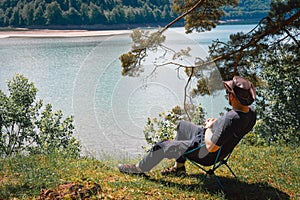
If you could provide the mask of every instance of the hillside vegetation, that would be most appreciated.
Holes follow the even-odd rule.
[[[50,26],[58,25],[63,26],[80,26],[84,25],[90,27],[97,25],[106,25],[127,24],[129,28],[131,25],[164,24],[173,20],[177,15],[172,9],[172,5],[169,0],[129,0],[106,0],[102,1],[98,0],[28,0],[21,0],[17,1],[13,0],[2,0],[0,3],[0,27],[4,27],[11,26],[15,27]],[[224,8],[226,15],[222,18],[225,20],[230,19],[228,20],[236,19],[244,21],[257,21],[262,17],[266,16],[270,6],[270,1],[257,0],[253,1],[247,0],[241,0],[239,6]]]
[[[183,177],[165,177],[160,175],[160,171],[164,166],[159,166],[149,173],[149,177],[124,175],[117,171],[117,166],[118,161],[111,159],[96,160],[91,158],[69,158],[59,154],[45,155],[36,155],[28,157],[18,156],[4,159],[0,159],[0,199],[44,199],[56,196],[57,199],[71,199],[71,197],[79,199],[198,199],[299,199],[300,178],[299,158],[300,148],[292,149],[286,147],[276,146],[270,147],[255,147],[242,144],[236,148],[229,161],[229,164],[237,175],[239,179],[234,179],[226,167],[222,167],[217,170],[217,174],[220,178],[225,188],[225,192],[222,192],[213,178],[205,178],[204,174],[188,162],[187,169],[188,175]],[[171,165],[166,161],[161,165]]]

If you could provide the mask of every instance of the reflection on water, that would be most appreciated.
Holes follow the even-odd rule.
[[[141,146],[146,144],[143,135],[143,128],[148,116],[155,116],[162,111],[166,112],[175,106],[183,104],[184,89],[186,77],[184,73],[177,73],[173,66],[159,68],[155,75],[147,79],[145,77],[153,68],[153,60],[160,52],[150,55],[145,63],[146,69],[142,76],[134,78],[121,76],[121,70],[119,56],[130,49],[131,41],[128,34],[112,36],[77,38],[22,38],[0,39],[0,89],[7,93],[6,81],[16,73],[24,74],[30,81],[34,82],[39,91],[38,98],[43,99],[45,103],[51,103],[55,109],[61,109],[65,115],[74,115],[77,135],[82,142],[84,147],[95,156],[99,156],[103,151],[116,154],[117,152],[132,155],[144,153]],[[188,44],[191,48],[194,56],[183,61],[187,64],[192,64],[196,56],[205,57],[208,45],[217,35],[225,40],[234,29],[230,27],[224,26],[219,29],[215,30],[214,34],[210,33],[193,34],[185,36],[182,28],[174,28],[167,32],[167,44],[175,49],[185,48]],[[221,112],[226,104],[223,93],[213,97],[198,98],[198,101],[205,107],[209,117],[216,116]],[[235,26],[239,30],[250,30],[253,26]]]

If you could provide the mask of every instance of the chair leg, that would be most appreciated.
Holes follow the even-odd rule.
[[[226,165],[226,166],[235,178],[237,178],[237,177],[233,171],[227,163],[227,160],[224,160],[220,161],[218,165],[216,166],[214,165],[211,169],[207,170],[202,167],[201,166],[201,165],[191,160],[189,160],[190,162],[196,166],[201,169],[205,172],[207,173],[205,174],[209,176],[213,175],[220,189],[224,192],[224,187],[221,181],[217,175],[215,174],[215,170],[217,169],[224,164]]]
[[[214,169],[207,170],[206,173],[208,176],[214,176],[214,178],[218,185],[220,189],[224,192],[224,187],[221,181],[217,175],[215,174],[215,170],[218,168],[214,168]]]
[[[233,171],[227,163],[228,162],[223,163],[225,164],[235,178],[237,178],[237,177]]]
[[[219,178],[219,177],[214,174],[214,177],[220,188],[224,193],[224,188],[223,184],[222,184],[220,179]]]

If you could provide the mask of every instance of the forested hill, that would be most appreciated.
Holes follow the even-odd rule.
[[[0,27],[5,27],[9,26],[16,27],[49,26],[61,25],[64,26],[72,26],[87,25],[91,27],[98,25],[110,26],[113,25],[127,24],[136,25],[163,24],[172,21],[178,15],[172,11],[172,0],[0,0]],[[266,16],[269,9],[270,0],[240,0],[240,6],[233,8],[224,8],[226,15],[223,19],[226,20],[232,20],[236,19],[249,21],[250,20],[257,20],[262,17]]]
[[[245,21],[250,22],[258,21],[262,18],[267,16],[269,9],[270,11],[270,6],[271,0],[240,0],[238,6],[236,7],[229,7],[224,9],[226,14],[226,15],[223,20],[240,20],[241,22]]]

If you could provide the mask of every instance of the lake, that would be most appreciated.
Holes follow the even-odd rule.
[[[163,52],[159,51],[148,56],[144,64],[145,68],[143,73],[138,77],[125,77],[121,75],[121,65],[119,59],[120,55],[128,51],[131,46],[131,40],[128,34],[94,37],[58,38],[0,38],[0,89],[7,93],[6,81],[12,78],[14,74],[18,73],[22,74],[35,84],[38,89],[38,98],[44,100],[44,104],[48,103],[52,104],[55,110],[62,110],[65,116],[74,115],[76,131],[76,137],[81,140],[84,152],[99,158],[104,153],[117,155],[134,156],[145,153],[141,146],[146,145],[143,133],[143,129],[148,117],[157,117],[158,113],[168,111],[176,105],[183,105],[184,89],[187,77],[181,72],[177,72],[175,66],[160,67],[151,77],[146,78],[153,69],[153,61]],[[218,39],[222,41],[228,40],[230,34],[241,31],[250,31],[255,25],[222,25],[210,32],[196,33],[185,35],[183,28],[172,28],[166,32],[167,37],[166,45],[178,50],[188,46],[192,48],[191,57],[184,59],[183,64],[192,64],[196,57],[206,58],[208,46],[214,40]],[[196,102],[200,103],[205,107],[208,117],[217,117],[227,104],[223,91],[214,96],[198,98]],[[168,59],[172,55],[167,55]]]

